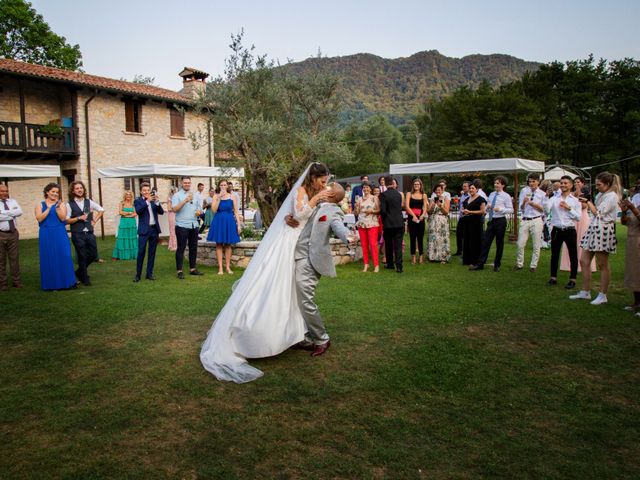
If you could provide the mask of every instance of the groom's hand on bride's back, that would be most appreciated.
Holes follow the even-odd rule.
[[[285,223],[289,226],[293,228],[297,228],[300,224],[293,216],[292,214],[288,214],[285,218]]]

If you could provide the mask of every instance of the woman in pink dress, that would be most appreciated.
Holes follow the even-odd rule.
[[[578,260],[582,253],[582,249],[579,245],[584,234],[587,230],[590,223],[590,219],[586,203],[581,202],[582,209],[581,218],[576,224],[578,249]],[[583,190],[585,186],[585,182],[584,178],[579,176],[574,179],[574,190],[572,194],[577,198],[584,197]],[[561,255],[560,271],[570,271],[570,262],[567,247],[563,244]],[[594,257],[591,263],[591,271],[596,272],[596,262]],[[580,262],[578,262],[578,272],[581,272]]]
[[[177,238],[175,232],[176,214],[172,208],[171,200],[173,196],[177,191],[177,187],[173,186],[170,188],[169,195],[167,201],[168,222],[169,228],[169,235],[168,250],[173,252],[177,250]]]

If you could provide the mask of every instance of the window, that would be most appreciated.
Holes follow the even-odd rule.
[[[124,190],[132,190],[132,182],[131,178],[124,178]]]
[[[141,122],[142,124],[142,103],[131,100],[125,100],[125,118],[126,122],[125,129],[128,132],[138,133],[142,133]]]
[[[175,137],[184,137],[184,113],[174,109],[170,109],[170,136]]]

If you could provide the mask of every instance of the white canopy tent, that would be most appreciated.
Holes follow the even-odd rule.
[[[568,176],[574,179],[578,176],[576,173],[560,167],[553,167],[546,171],[544,175],[544,178],[552,181],[556,181],[560,180],[562,176]]]
[[[171,178],[186,176],[197,177],[214,177],[237,178],[244,178],[244,168],[205,167],[201,166],[169,165],[159,164],[149,164],[145,165],[129,166],[98,169],[99,178],[130,178],[134,177]]]
[[[514,198],[517,199],[519,195],[519,187],[518,172],[527,173],[532,172],[544,174],[545,170],[545,162],[518,158],[505,158],[503,159],[489,159],[457,161],[402,164],[394,164],[390,165],[390,171],[391,175],[420,175],[427,174],[431,175],[435,174],[478,173],[514,173]],[[517,236],[518,230],[518,222],[514,220],[514,236]]]
[[[102,179],[109,178],[153,178],[155,187],[157,178],[200,177],[209,178],[213,177],[234,178],[241,178],[243,182],[242,208],[244,212],[244,168],[194,166],[182,165],[154,164],[117,167],[98,169],[99,203],[103,204],[102,193]],[[168,232],[168,225],[166,216],[162,216],[160,220],[160,226],[163,232]],[[101,220],[102,237],[104,238],[104,225]]]
[[[491,159],[439,162],[418,163],[406,164],[394,164],[390,165],[390,173],[393,175],[447,174],[462,173],[485,172],[491,173],[510,172],[533,172],[544,173],[545,169],[545,162],[516,158],[506,158],[504,159]]]
[[[61,170],[59,165],[27,165],[5,164],[0,164],[0,179],[11,179],[13,180],[39,178],[61,178]]]

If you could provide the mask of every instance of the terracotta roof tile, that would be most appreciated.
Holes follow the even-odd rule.
[[[177,92],[163,88],[119,80],[61,69],[42,66],[15,60],[0,58],[0,73],[5,72],[35,78],[47,79],[92,88],[97,88],[132,95],[164,100],[174,101],[183,104],[190,104],[190,99]]]

